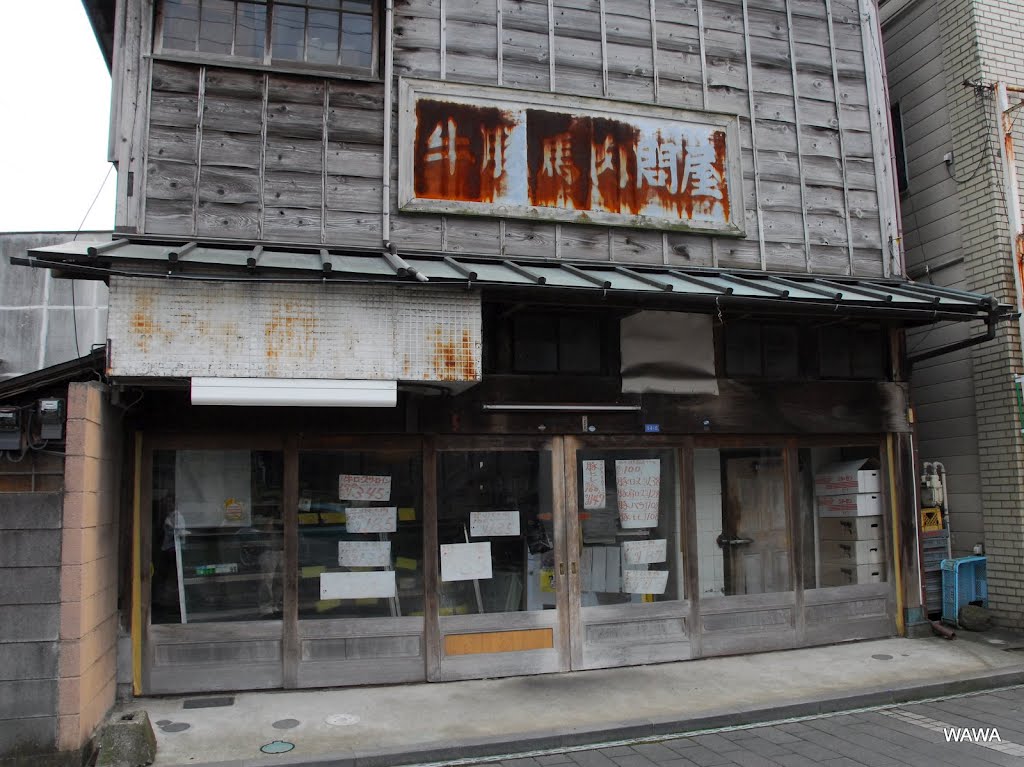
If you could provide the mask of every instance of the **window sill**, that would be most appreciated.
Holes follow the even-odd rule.
[[[237,61],[215,56],[206,56],[199,54],[175,53],[162,52],[147,55],[153,60],[174,63],[191,64],[223,68],[302,76],[313,78],[378,83],[383,81],[379,75],[369,73],[335,68],[282,64],[267,64],[254,62]]]

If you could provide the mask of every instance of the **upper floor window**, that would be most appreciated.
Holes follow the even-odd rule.
[[[161,0],[160,28],[158,35],[158,51],[166,53],[188,53],[266,65],[274,64],[345,70],[375,74],[375,12],[372,0]]]

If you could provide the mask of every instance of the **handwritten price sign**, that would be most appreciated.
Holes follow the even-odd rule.
[[[584,460],[582,467],[583,473],[583,491],[584,509],[603,509],[605,505],[606,492],[605,477],[605,462],[601,460]]]
[[[348,533],[392,533],[397,531],[397,507],[376,507],[356,508],[348,507],[346,511],[346,528]]]
[[[377,501],[389,501],[391,494],[391,476],[340,474],[339,479],[339,499],[344,500]]]
[[[651,528],[658,526],[660,491],[660,461],[656,459],[639,459],[637,460],[619,460],[615,461],[617,494],[620,523],[623,529]]]

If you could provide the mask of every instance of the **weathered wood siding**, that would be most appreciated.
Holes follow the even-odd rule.
[[[908,274],[922,282],[969,290],[963,259],[956,175],[969,176],[970,169],[947,165],[943,156],[954,148],[946,95],[941,34],[937,0],[920,0],[883,28],[883,34],[891,102],[900,106],[907,163],[908,189],[901,197],[902,224]],[[968,553],[975,542],[983,539],[976,414],[971,351],[966,349],[917,364],[912,373],[912,395],[917,416],[918,449],[921,461],[941,461],[945,466],[949,483],[954,549],[960,554]],[[971,329],[965,322],[908,331],[908,349],[913,354],[968,338]]]
[[[870,91],[867,71],[878,51],[866,50],[858,0],[396,0],[394,27],[394,84],[404,75],[737,114],[741,117],[746,237],[735,238],[473,217],[400,214],[392,194],[391,240],[402,250],[620,261],[634,263],[714,266],[871,276],[887,273],[883,231],[888,202],[880,206],[876,156],[887,153],[870,107],[881,103]],[[380,247],[382,236],[384,83],[264,73],[153,60],[142,202],[135,220],[120,220],[150,233]]]

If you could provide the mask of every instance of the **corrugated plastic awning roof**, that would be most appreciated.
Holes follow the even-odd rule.
[[[460,285],[500,291],[555,291],[562,296],[599,292],[604,298],[618,297],[646,305],[692,309],[711,304],[724,308],[748,307],[752,310],[893,317],[911,322],[982,319],[1008,314],[1012,309],[989,296],[896,279],[768,273],[747,270],[627,265],[574,261],[569,259],[549,260],[346,251],[317,247],[238,246],[216,243],[121,239],[104,242],[77,241],[29,250],[26,258],[12,257],[12,263],[58,270],[61,276],[98,279],[116,276],[230,281],[409,283],[439,286]]]

